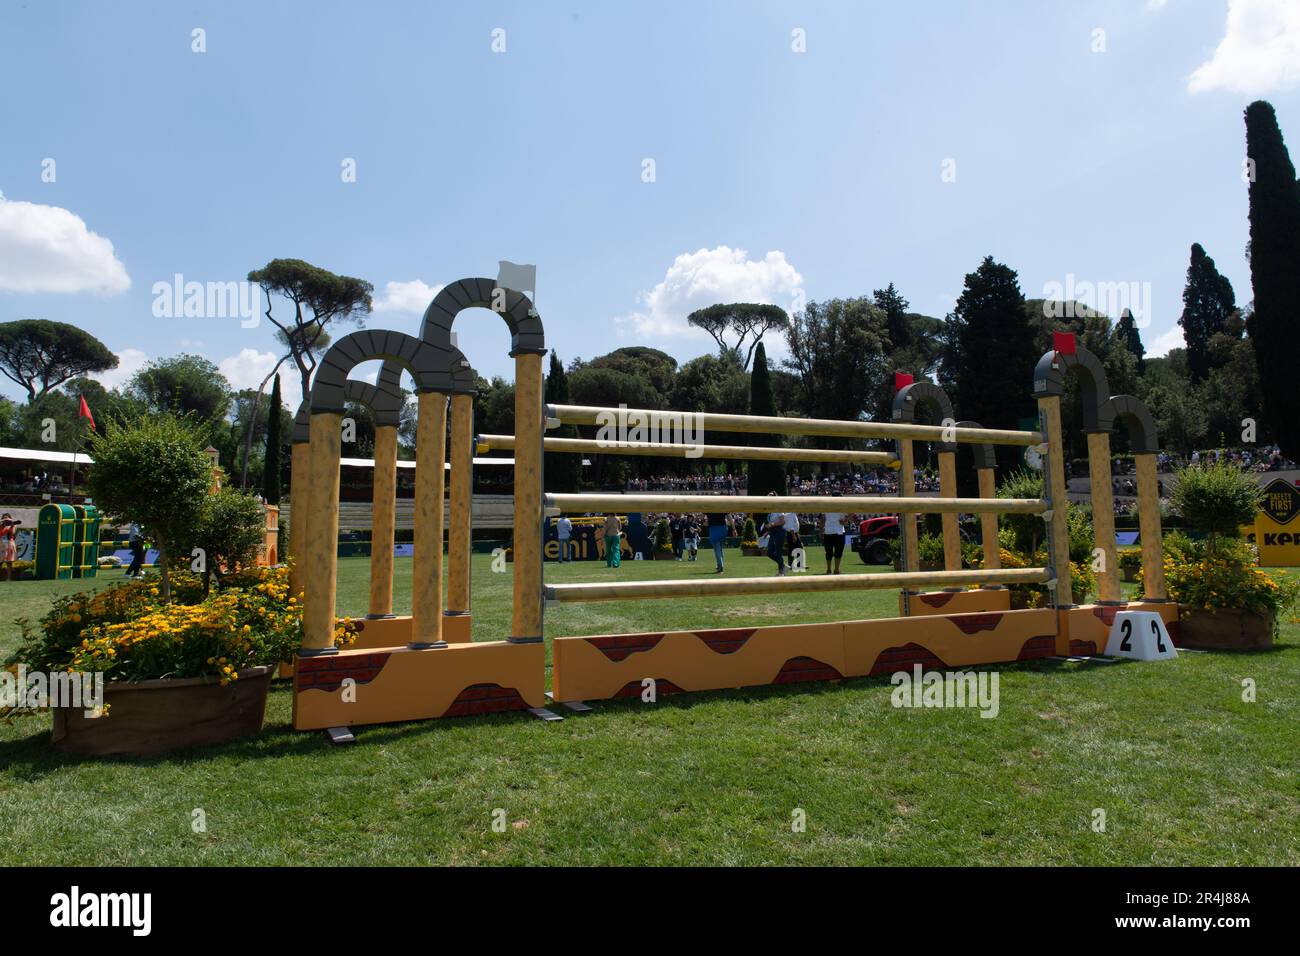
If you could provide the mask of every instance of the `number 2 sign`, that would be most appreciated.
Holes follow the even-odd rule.
[[[1146,661],[1177,658],[1177,651],[1169,637],[1165,624],[1159,614],[1147,611],[1122,611],[1117,613],[1111,628],[1105,652],[1107,656]]]

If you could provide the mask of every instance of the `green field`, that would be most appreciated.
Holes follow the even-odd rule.
[[[7,864],[616,864],[1101,864],[1300,864],[1300,625],[1288,622],[1277,650],[1252,654],[1187,653],[1172,662],[1075,665],[1042,663],[1001,666],[1000,714],[986,720],[975,710],[893,709],[886,678],[659,698],[658,704],[597,702],[594,711],[547,723],[519,714],[362,728],[356,746],[332,747],[322,734],[293,732],[287,682],[272,688],[265,732],[243,742],[148,760],[78,760],[50,751],[48,715],[21,716],[0,725],[0,853]],[[547,610],[549,636],[862,618],[894,614],[895,591],[577,605]],[[40,617],[53,596],[83,587],[74,581],[0,583],[0,657],[12,651],[18,632],[13,617]],[[498,639],[508,632],[510,576],[490,573],[488,556],[475,556],[474,639]],[[628,562],[617,572],[596,563],[546,568],[553,581],[686,577],[711,571],[711,556],[694,563]],[[368,560],[340,560],[339,613],[365,613]],[[769,574],[770,561],[729,556],[728,575]],[[409,608],[411,563],[398,559],[395,605]],[[1257,703],[1242,702],[1242,681],[1258,685]],[[795,809],[806,814],[806,832],[791,832]],[[204,811],[207,832],[192,831],[195,809]],[[1091,828],[1095,809],[1106,811],[1105,832]],[[509,821],[502,834],[491,827],[497,810]]]

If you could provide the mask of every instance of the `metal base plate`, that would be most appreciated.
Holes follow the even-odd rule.
[[[560,715],[556,714],[542,707],[528,708],[527,712],[540,719],[547,721],[559,721],[565,719]]]
[[[356,743],[356,739],[349,727],[334,727],[328,728],[326,732],[331,743],[336,745]]]

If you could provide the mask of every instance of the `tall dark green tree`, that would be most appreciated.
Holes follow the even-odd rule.
[[[771,384],[765,348],[761,340],[754,351],[750,382],[750,414],[758,416],[776,416],[777,410]],[[765,495],[771,490],[783,495],[786,490],[786,478],[783,463],[776,461],[750,461],[748,471],[748,495]]]
[[[1139,372],[1145,367],[1145,350],[1131,310],[1125,308],[1115,330],[1116,335],[1124,346],[1136,359]]]
[[[269,504],[279,504],[281,496],[281,410],[282,406],[280,378],[278,374],[274,376],[269,408],[263,469],[263,500]]]
[[[544,454],[544,485],[547,492],[569,493],[579,491],[582,455],[549,452]],[[551,351],[549,369],[544,388],[544,397],[547,404],[570,404],[570,394],[566,372],[555,351]],[[575,426],[562,426],[552,432],[554,437],[565,438],[578,437]]]
[[[0,323],[0,373],[25,389],[31,402],[72,378],[118,367],[118,357],[93,335],[74,325],[46,320],[31,319]]]
[[[1300,391],[1295,384],[1296,311],[1300,308],[1300,187],[1272,106],[1265,101],[1255,101],[1245,111],[1247,155],[1253,167],[1253,179],[1249,185],[1250,262],[1254,309],[1247,321],[1247,330],[1256,355],[1264,415],[1269,431],[1288,457],[1300,459]]]
[[[1032,416],[1034,408],[1031,393],[1033,370],[1040,356],[1034,328],[1026,321],[1024,297],[1015,271],[987,255],[975,272],[968,274],[955,308],[946,321],[943,379],[953,383],[949,395],[959,419],[976,421],[988,428],[1016,428],[1022,419]],[[1020,463],[1020,450],[1010,446],[996,446],[1000,467],[1009,470]]]
[[[1191,246],[1191,255],[1183,297],[1184,308],[1178,323],[1183,329],[1190,373],[1194,382],[1199,383],[1205,379],[1212,367],[1209,351],[1210,340],[1215,334],[1227,332],[1229,318],[1236,309],[1235,295],[1228,279],[1218,273],[1214,262],[1198,242]]]
[[[896,349],[908,347],[911,343],[912,335],[911,325],[907,313],[910,303],[902,296],[892,282],[883,290],[873,290],[874,304],[885,313],[890,344]]]

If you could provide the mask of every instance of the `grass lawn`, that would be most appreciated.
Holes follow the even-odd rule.
[[[1001,666],[1001,713],[986,720],[975,710],[893,709],[886,678],[660,698],[659,704],[597,702],[593,712],[547,723],[520,714],[361,728],[357,746],[333,748],[322,734],[292,731],[288,683],[273,686],[264,733],[235,744],[146,760],[79,760],[51,752],[47,714],[0,722],[0,855],[9,864],[914,864],[1300,864],[1300,624],[1286,623],[1278,649],[1256,654],[1186,654],[1171,662],[1076,665],[1043,663]],[[817,621],[893,615],[896,591],[573,605],[547,610],[550,636]],[[40,617],[53,596],[82,588],[83,581],[0,583],[0,658],[16,644],[15,616]],[[475,556],[474,638],[498,639],[508,632],[510,575],[490,573],[488,556]],[[594,562],[547,569],[548,581],[689,577],[712,569],[710,556],[696,563],[628,562],[616,573]],[[368,560],[340,560],[339,613],[365,613]],[[729,556],[728,575],[768,574],[770,561]],[[411,563],[398,559],[395,605],[409,609]],[[1242,680],[1258,684],[1258,702],[1242,702]],[[503,809],[510,824],[502,834],[492,829],[493,811]],[[791,832],[794,809],[806,813],[806,832]],[[1105,833],[1090,828],[1096,808],[1106,810]],[[196,808],[206,814],[206,833],[191,830]]]

